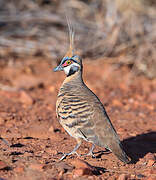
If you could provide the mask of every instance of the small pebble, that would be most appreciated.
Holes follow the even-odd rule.
[[[151,159],[150,159],[147,164],[147,166],[153,166],[155,162],[155,160]]]
[[[3,169],[7,167],[8,166],[4,161],[0,160],[0,169]]]
[[[127,180],[128,178],[129,177],[125,174],[121,174],[118,178],[118,180]]]
[[[13,170],[17,173],[23,173],[24,171],[24,167],[22,166],[18,166]]]
[[[34,163],[30,165],[29,168],[30,169],[39,171],[43,171],[43,166],[45,165],[41,164]]]

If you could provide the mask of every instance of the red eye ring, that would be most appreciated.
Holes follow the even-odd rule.
[[[65,61],[66,62],[62,65],[65,67],[71,64],[73,62],[70,60],[69,60]]]

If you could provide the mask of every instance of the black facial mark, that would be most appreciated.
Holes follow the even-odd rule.
[[[78,68],[80,67],[76,66],[73,65],[70,69],[68,74],[67,77],[71,76],[72,75],[80,69]]]

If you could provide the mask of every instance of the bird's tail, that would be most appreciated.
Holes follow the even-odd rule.
[[[120,160],[125,163],[129,163],[131,160],[131,158],[129,158],[123,149],[123,147],[121,143],[120,142],[118,143],[115,142],[113,143],[109,146],[109,148],[118,158]]]

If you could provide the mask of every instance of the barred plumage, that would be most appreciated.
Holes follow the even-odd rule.
[[[73,41],[73,36],[74,38],[73,31],[70,37],[70,49],[62,60],[59,66],[54,69],[54,71],[64,70],[67,76],[62,85],[59,92],[57,101],[56,106],[57,117],[58,117],[60,123],[67,132],[73,137],[77,140],[77,144],[73,151],[69,153],[64,155],[61,159],[62,160],[68,155],[75,153],[78,148],[81,144],[82,139],[86,141],[91,142],[93,145],[90,151],[90,154],[93,155],[92,151],[93,151],[95,145],[101,146],[106,148],[113,152],[122,162],[128,163],[130,160],[124,151],[120,141],[116,132],[105,110],[103,105],[95,94],[87,87],[83,81],[82,76],[82,62],[81,58],[73,53],[73,47],[72,49]],[[71,27],[70,32],[71,34]]]

